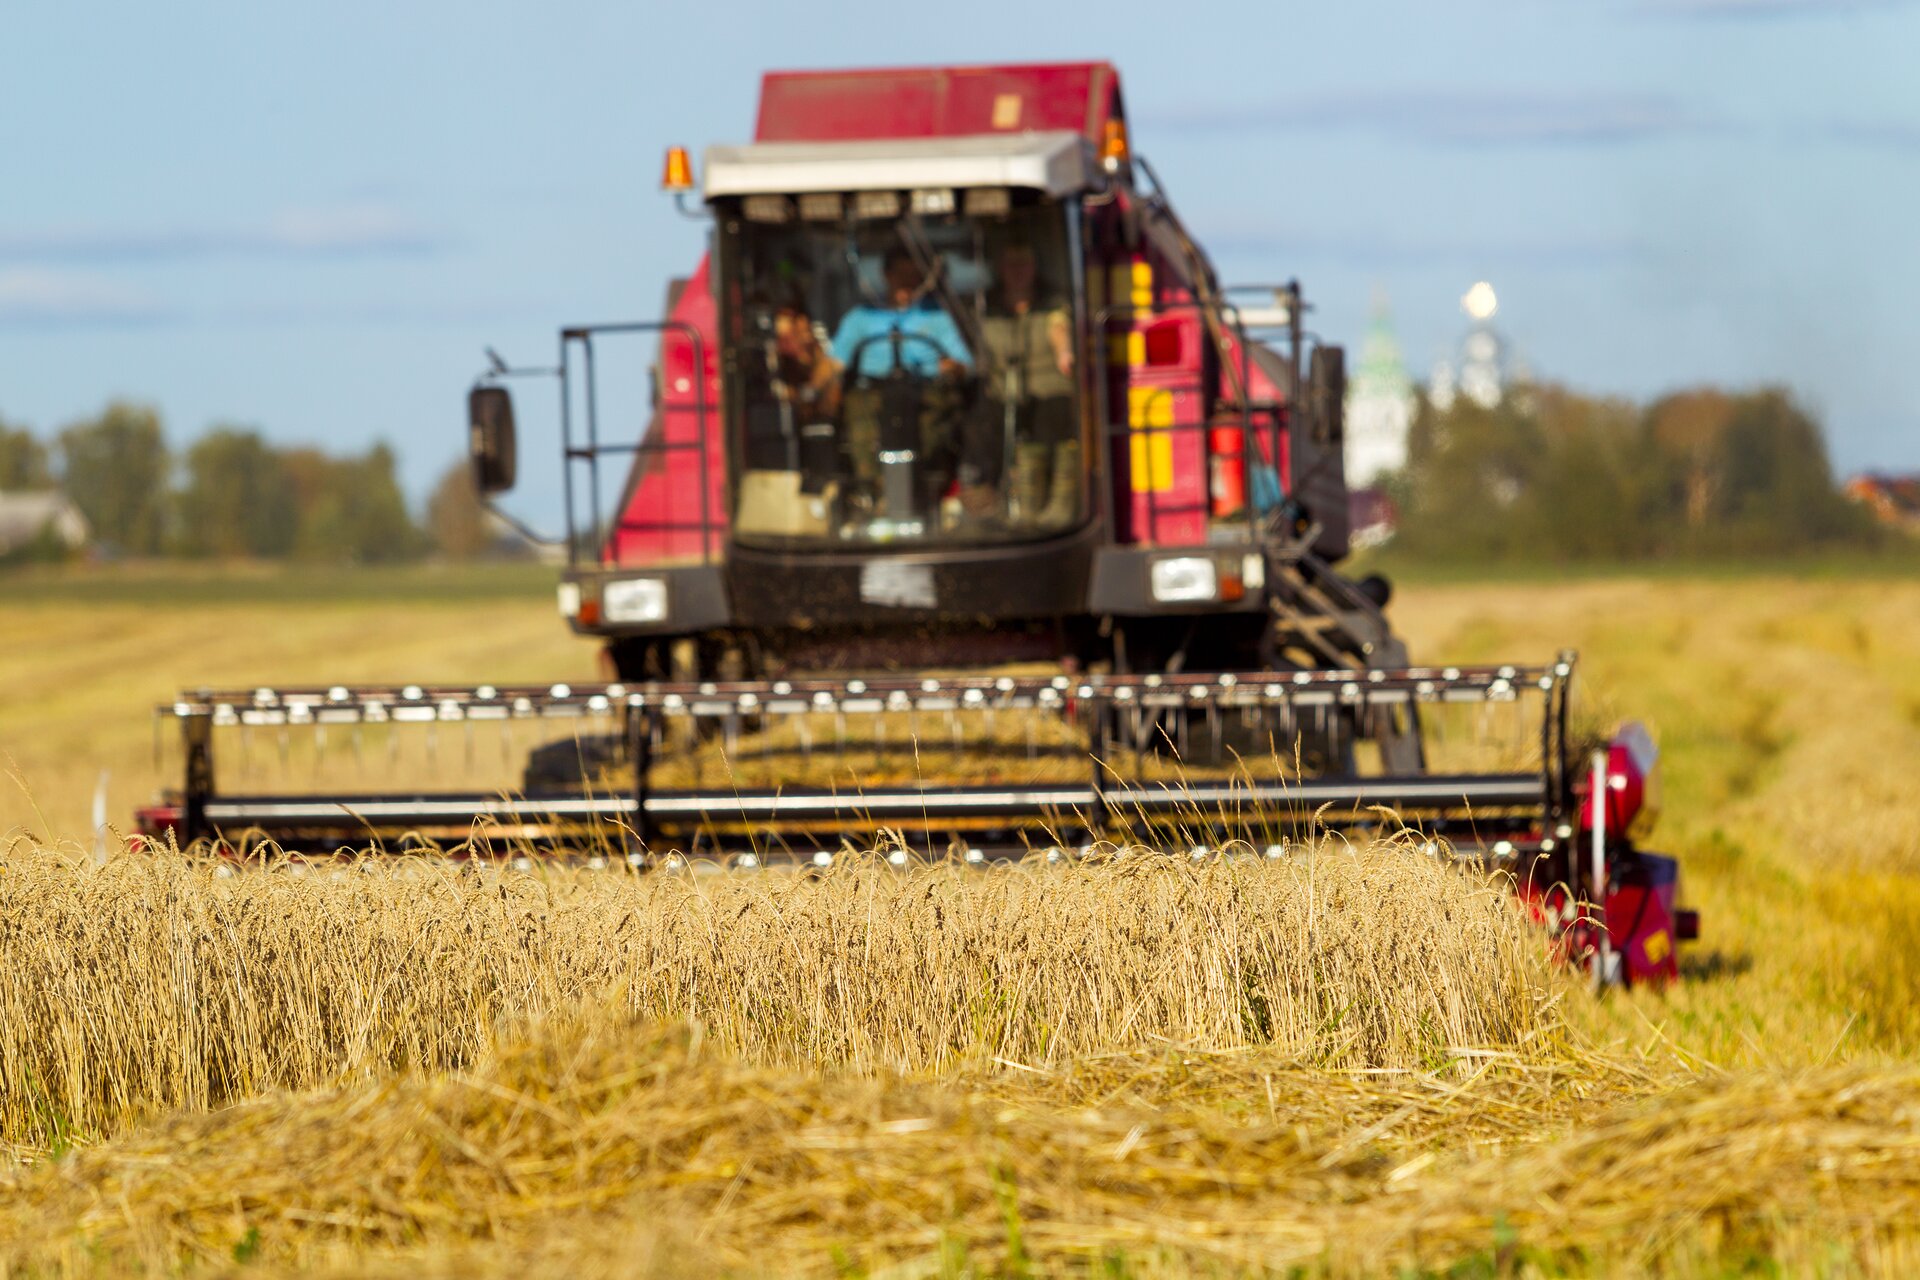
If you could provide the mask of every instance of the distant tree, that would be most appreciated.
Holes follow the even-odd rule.
[[[1837,541],[1870,541],[1875,533],[1837,490],[1822,430],[1785,389],[1769,388],[1740,395],[1712,389],[1684,391],[1658,400],[1645,411],[1646,430],[1652,444],[1668,465],[1673,511],[1689,545],[1703,549],[1782,552]]]
[[[1526,510],[1514,510],[1534,488],[1548,452],[1537,420],[1509,401],[1490,409],[1463,399],[1443,413],[1423,399],[1411,430],[1404,492],[1407,496],[1397,542],[1426,554],[1446,558],[1497,558],[1519,554],[1534,541],[1536,532]]]
[[[1775,388],[1739,397],[1722,435],[1718,469],[1726,477],[1722,498],[1724,533],[1744,548],[1786,551],[1869,536],[1874,530],[1862,511],[1844,498],[1836,485],[1820,426],[1784,390]]]
[[[178,524],[180,549],[190,555],[282,557],[292,550],[298,527],[294,482],[284,458],[252,429],[218,426],[196,441],[185,457],[186,483],[178,497]]]
[[[1628,558],[1657,553],[1669,524],[1662,491],[1665,473],[1646,447],[1638,408],[1624,400],[1590,397],[1547,385],[1533,391],[1531,414],[1539,432],[1543,463],[1521,503],[1530,524],[1529,539],[1567,558]]]
[[[158,414],[152,407],[116,400],[97,419],[74,423],[60,432],[61,480],[70,497],[87,517],[100,543],[125,554],[144,555],[159,553],[165,540],[170,460]]]
[[[1642,409],[1545,385],[1486,409],[1463,400],[1443,412],[1423,403],[1412,427],[1408,470],[1399,482],[1402,520],[1396,543],[1404,553],[1442,559],[1635,559],[1686,552],[1780,554],[1839,543],[1872,542],[1878,535],[1836,488],[1820,426],[1784,390],[1770,389],[1738,394],[1709,389],[1674,394]]]
[[[361,457],[331,458],[313,451],[301,451],[287,460],[300,506],[300,518],[295,540],[295,554],[311,560],[358,564],[394,563],[419,557],[426,549],[428,540],[409,515],[396,475],[394,454],[385,444],[377,444]]]
[[[1723,445],[1726,426],[1733,414],[1734,397],[1715,388],[1687,390],[1669,395],[1651,404],[1645,412],[1645,427],[1651,444],[1667,458],[1673,482],[1677,487],[1678,509],[1687,528],[1699,531],[1724,514],[1720,501],[1726,478],[1720,469],[1725,456]]]
[[[454,559],[469,559],[485,554],[495,545],[496,539],[491,521],[474,484],[471,466],[464,459],[450,466],[442,476],[429,500],[427,511],[427,530],[439,553]]]
[[[43,490],[51,487],[53,481],[47,447],[24,427],[14,427],[0,419],[0,491],[15,490]]]

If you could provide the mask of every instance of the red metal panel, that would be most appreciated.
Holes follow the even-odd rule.
[[[670,331],[662,335],[659,353],[661,408],[648,428],[646,441],[675,445],[672,449],[641,454],[635,461],[640,473],[630,487],[630,497],[609,542],[607,560],[622,566],[699,561],[704,549],[715,556],[722,554],[727,522],[725,456],[719,398],[716,306],[711,292],[708,261],[705,255],[680,295],[669,318],[692,327],[699,334],[702,358],[696,362],[694,341],[684,332]],[[701,533],[703,486],[706,493],[707,535]],[[705,413],[700,411],[703,386]]]
[[[1605,902],[1605,918],[1612,945],[1621,958],[1624,979],[1629,983],[1660,983],[1678,978],[1676,889],[1677,885],[1677,864],[1673,858],[1638,852],[1623,863]]]
[[[1050,64],[772,72],[764,75],[755,138],[759,141],[819,141],[958,136],[1013,131],[1078,130],[1098,142],[1118,83],[1115,68],[1104,62]]]
[[[1120,340],[1126,362],[1115,424],[1127,428],[1115,465],[1119,535],[1122,540],[1162,546],[1204,545],[1210,513],[1203,331],[1200,318],[1166,266],[1143,277],[1140,262],[1124,263],[1107,288],[1117,298],[1124,284],[1137,310],[1126,322]]]

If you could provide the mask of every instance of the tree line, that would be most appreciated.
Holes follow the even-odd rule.
[[[1422,397],[1410,431],[1408,466],[1386,485],[1400,512],[1395,553],[1439,560],[1620,560],[1696,556],[1768,556],[1880,544],[1887,536],[1866,511],[1838,490],[1820,423],[1786,390],[1774,387],[1745,392],[1692,388],[1642,404],[1545,385],[1516,388],[1491,408],[1460,398],[1443,411]]]
[[[1410,431],[1408,465],[1383,484],[1400,512],[1395,555],[1463,562],[1498,560],[1619,560],[1695,556],[1764,556],[1883,543],[1888,536],[1865,509],[1839,492],[1819,422],[1785,389],[1680,391],[1644,405],[1541,385],[1516,387],[1491,408],[1462,397],[1443,410],[1422,396]],[[501,551],[501,536],[479,502],[464,461],[448,468],[417,521],[397,481],[394,451],[380,443],[359,454],[334,455],[315,447],[276,447],[253,428],[217,424],[179,453],[168,447],[159,414],[150,406],[121,401],[47,439],[0,419],[0,491],[62,489],[86,516],[100,549],[115,555],[280,558],[359,564],[392,563],[434,554],[462,559]]]
[[[457,463],[443,475],[419,521],[410,511],[396,474],[396,454],[382,442],[358,454],[334,454],[317,447],[272,445],[256,428],[217,424],[179,452],[168,445],[160,416],[152,406],[117,400],[96,417],[68,424],[49,440],[0,419],[0,491],[61,489],[89,521],[96,546],[104,553],[134,557],[281,558],[352,564],[396,563],[435,553],[464,559],[498,550],[499,539],[476,495],[465,462]]]

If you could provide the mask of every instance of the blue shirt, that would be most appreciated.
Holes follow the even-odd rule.
[[[942,355],[970,368],[973,360],[956,323],[945,309],[937,306],[921,306],[899,309],[859,305],[849,310],[840,322],[831,344],[831,353],[844,366],[850,362],[856,349],[865,341],[857,373],[880,378],[894,369],[893,342],[889,336],[895,330],[907,335],[919,335],[937,345],[912,337],[901,338],[899,365],[908,372],[924,376],[936,374]]]

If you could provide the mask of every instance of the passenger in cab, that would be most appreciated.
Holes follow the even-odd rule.
[[[778,306],[774,320],[774,345],[778,394],[796,406],[796,417],[801,424],[829,420],[838,412],[840,363],[823,349],[804,305],[796,301]]]
[[[1010,442],[1013,468],[1008,515],[1017,524],[1058,528],[1070,524],[1078,514],[1081,480],[1079,426],[1074,408],[1075,381],[1071,316],[1067,303],[1041,289],[1034,250],[1022,241],[1003,244],[996,263],[996,282],[983,323],[984,338],[992,356],[993,376],[990,412],[998,416],[999,436]]]

